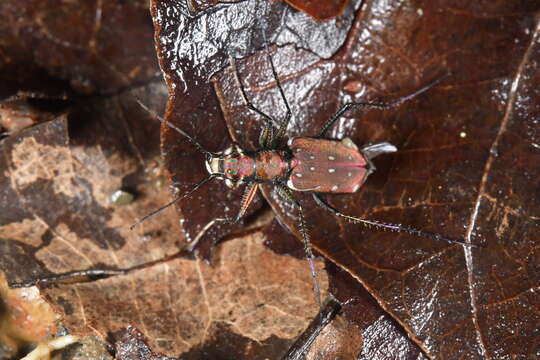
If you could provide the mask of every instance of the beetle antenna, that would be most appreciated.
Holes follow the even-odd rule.
[[[208,151],[192,137],[188,134],[173,124],[163,118],[150,109],[137,98],[137,103],[147,112],[152,116],[158,119],[162,123],[171,128],[180,134],[184,137],[200,152],[206,155],[212,155],[211,151]]]
[[[138,220],[129,227],[131,231],[135,227],[149,218],[155,215],[176,203],[176,202],[181,200],[191,195],[200,187],[207,182],[213,179],[216,176],[212,174],[205,178],[200,181],[189,191],[177,197],[168,203],[153,211]]]
[[[416,229],[398,224],[391,224],[382,222],[375,220],[364,219],[344,214],[331,206],[317,194],[313,193],[312,195],[319,206],[332,213],[336,216],[344,218],[353,223],[361,223],[365,225],[372,226],[380,229],[406,233],[439,241],[445,241],[449,243],[462,245],[470,247],[478,247],[478,245],[462,241],[449,238],[442,235],[421,230]]]

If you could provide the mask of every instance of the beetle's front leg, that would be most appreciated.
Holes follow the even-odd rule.
[[[206,233],[210,228],[217,224],[234,224],[239,222],[244,216],[255,197],[259,184],[254,182],[249,182],[243,194],[241,206],[239,212],[235,218],[216,218],[209,222],[203,229],[200,234]],[[193,251],[198,245],[199,239],[200,241],[200,236],[198,235],[195,241],[192,242],[187,248],[188,251]]]
[[[259,183],[251,182],[247,186],[244,192],[240,209],[236,217],[234,218],[218,218],[214,219],[214,223],[234,224],[239,222],[243,218],[247,211],[249,207],[252,203],[259,187]]]

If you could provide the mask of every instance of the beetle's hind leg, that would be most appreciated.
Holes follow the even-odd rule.
[[[292,202],[296,206],[298,210],[299,218],[299,223],[300,231],[304,244],[304,248],[306,255],[307,260],[309,264],[311,273],[314,283],[314,293],[316,300],[320,307],[322,306],[321,303],[320,286],[318,281],[317,272],[315,267],[313,251],[311,245],[309,234],[306,223],[302,206],[294,197],[290,189],[282,184],[275,184],[277,192],[284,200]]]
[[[344,218],[353,223],[359,223],[384,230],[407,233],[413,235],[431,239],[438,241],[444,241],[453,244],[458,244],[470,247],[477,247],[477,245],[463,241],[457,240],[438,234],[416,229],[406,226],[398,224],[392,224],[381,222],[376,220],[364,219],[342,213],[330,205],[317,193],[313,193],[313,198],[320,207],[330,212],[336,216]]]

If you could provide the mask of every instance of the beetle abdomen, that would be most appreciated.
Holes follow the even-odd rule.
[[[354,193],[364,182],[368,173],[366,160],[351,140],[347,138],[341,141],[300,137],[290,139],[289,146],[293,155],[292,170],[287,184],[289,188],[298,191],[309,191],[325,193]]]

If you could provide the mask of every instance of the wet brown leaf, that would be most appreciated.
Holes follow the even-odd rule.
[[[279,43],[291,41],[290,33],[300,29],[313,28],[313,37],[302,39],[310,50],[328,57],[343,43],[353,16],[352,7],[338,20],[320,24],[303,14],[288,14],[287,5],[275,2],[252,1],[235,4],[221,3],[201,13],[190,13],[190,9],[184,5],[168,1],[154,1],[152,10],[156,26],[156,35],[160,40],[159,55],[173,99],[168,105],[166,116],[167,120],[178,126],[202,143],[210,151],[222,150],[230,144],[232,138],[238,137],[237,133],[228,133],[223,118],[225,108],[221,108],[213,86],[207,79],[229,61],[227,55],[242,56],[253,52],[255,48],[261,46],[270,36]],[[206,185],[190,199],[178,203],[179,214],[183,219],[182,225],[189,241],[204,243],[198,249],[204,257],[209,258],[209,247],[233,229],[231,225],[213,226],[207,231],[211,221],[218,217],[234,217],[238,211],[242,189],[233,192],[227,191],[223,183],[215,182]],[[207,175],[203,163],[203,156],[193,150],[182,137],[167,127],[163,127],[162,152],[173,181],[180,194],[186,192]],[[284,17],[287,22],[280,24],[277,20]],[[230,28],[231,18],[238,24]],[[255,211],[259,205],[257,200],[251,211]],[[353,6],[359,6],[357,1]]]
[[[1,50],[11,56],[0,68],[0,77],[6,79],[6,97],[30,89],[49,96],[71,93],[65,106],[49,120],[26,129],[13,132],[1,142],[0,173],[0,266],[12,286],[26,287],[38,283],[42,292],[63,316],[63,324],[69,333],[98,335],[103,339],[132,323],[144,333],[153,352],[166,351],[168,355],[199,359],[213,353],[216,357],[237,354],[237,358],[279,358],[318,311],[312,296],[310,275],[304,261],[278,256],[263,247],[260,236],[237,240],[216,254],[216,267],[179,257],[184,241],[172,209],[150,219],[131,232],[128,227],[135,220],[169,201],[169,191],[163,186],[165,174],[159,155],[159,125],[134,102],[138,99],[160,113],[166,96],[162,85],[147,83],[137,88],[151,67],[143,54],[153,48],[150,31],[139,34],[149,23],[149,15],[141,22],[139,1],[113,6],[107,2],[81,4],[81,11],[71,17],[71,33],[56,30],[54,39],[41,34],[50,30],[50,24],[39,23],[43,14],[63,13],[76,4],[48,3],[48,7],[36,7],[32,1],[0,6],[6,19],[14,19],[13,10],[32,9],[27,17],[21,15],[23,29],[6,27]],[[80,58],[74,67],[70,43],[56,42],[50,61],[58,61],[52,70],[36,59],[33,52],[25,51],[26,42],[19,44],[10,35],[13,29],[23,31],[22,41],[29,39],[42,51],[60,35],[66,38],[81,36]],[[95,54],[89,44],[98,48],[112,42],[111,52],[140,55],[114,59],[129,75],[110,76],[100,65],[105,53]],[[88,22],[101,15],[101,23],[118,25],[105,40],[88,30]],[[83,344],[66,356],[77,358],[100,357],[100,352]],[[112,197],[121,190],[134,196],[132,203],[121,205]],[[103,94],[117,91],[116,95],[89,98],[81,95],[87,92]],[[126,10],[121,22],[113,20],[121,9]],[[129,9],[132,5],[137,9],[133,15]],[[8,113],[10,122],[16,114]]]
[[[314,18],[315,20],[322,21],[328,20],[338,16],[343,12],[349,1],[348,0],[330,1],[304,0],[288,0],[287,3],[293,7],[297,9],[306,13]]]
[[[335,221],[306,199],[314,244],[320,252],[353,276],[338,286],[335,273],[331,290],[351,305],[344,312],[353,325],[332,323],[314,346],[310,356],[362,356],[370,359],[399,357],[470,358],[538,357],[537,325],[538,291],[538,133],[537,8],[534,3],[500,2],[462,6],[447,2],[397,3],[366,1],[358,13],[359,1],[353,2],[340,18],[320,23],[279,3],[260,0],[217,5],[195,14],[178,2],[156,0],[153,4],[161,59],[172,99],[166,116],[213,150],[222,150],[234,137],[246,148],[255,148],[260,122],[243,105],[228,65],[227,54],[251,57],[237,63],[252,102],[274,115],[281,115],[281,103],[262,48],[266,42],[297,45],[270,49],[295,114],[289,133],[311,135],[346,100],[392,99],[407,94],[448,70],[453,74],[435,89],[391,112],[353,113],[343,119],[330,134],[334,139],[350,135],[359,145],[371,141],[393,141],[401,151],[375,160],[378,169],[358,195],[330,199],[333,204],[347,212],[387,221],[403,223],[484,244],[484,248],[468,250],[398,234],[380,233]],[[78,93],[67,114],[12,135],[0,143],[0,266],[12,284],[55,284],[42,290],[63,314],[68,331],[106,335],[132,324],[146,336],[151,357],[159,352],[186,358],[279,358],[316,313],[306,262],[279,256],[263,248],[260,234],[232,240],[215,251],[213,268],[203,262],[171,256],[184,247],[175,213],[164,213],[131,232],[127,228],[134,220],[171,199],[166,188],[159,188],[157,124],[135,104],[134,95],[160,113],[166,93],[156,85],[132,91],[120,91],[149,80],[158,69],[152,63],[151,25],[142,2],[5,2],[0,7],[1,98],[26,90],[38,90],[48,94]],[[180,205],[186,236],[194,240],[211,218],[233,213],[238,200],[217,183]],[[201,158],[171,132],[163,130],[163,150],[178,191],[184,191],[205,173]],[[266,190],[265,195],[280,218],[295,233],[295,213]],[[110,203],[110,196],[120,188],[135,195],[134,203],[121,206]],[[208,246],[233,229],[216,229],[205,234]],[[298,252],[280,232],[282,253]],[[354,281],[360,281],[373,299],[355,300],[362,291]],[[80,96],[88,93],[109,94],[118,92],[122,95],[89,99]],[[97,282],[95,268],[117,275]],[[64,284],[66,275],[77,284]]]
[[[0,26],[0,69],[1,79],[0,100],[23,90],[41,91],[48,94],[59,94],[68,92],[72,94],[113,93],[132,84],[147,81],[157,76],[157,72],[154,49],[151,45],[151,25],[146,1],[134,1],[120,2],[108,0],[98,1],[20,0],[8,0],[0,2],[0,12],[2,19]]]
[[[386,140],[396,145],[400,152],[375,159],[378,170],[355,196],[329,197],[329,201],[343,212],[391,223],[400,223],[465,240],[483,247],[465,248],[403,234],[387,233],[343,223],[317,208],[309,197],[300,196],[310,218],[314,248],[360,281],[385,312],[395,320],[430,358],[470,358],[539,357],[540,349],[537,332],[539,299],[538,258],[539,195],[536,183],[540,173],[537,72],[539,25],[537,4],[516,2],[486,2],[467,5],[456,2],[414,2],[391,3],[369,0],[358,13],[344,46],[327,61],[310,52],[291,46],[269,49],[294,113],[288,135],[315,135],[320,127],[344,102],[394,99],[408,94],[449,72],[451,76],[423,95],[390,111],[358,111],[345,115],[329,133],[329,138],[351,137],[358,145]],[[180,52],[171,52],[173,42],[165,42],[189,28],[164,15],[166,9],[172,12],[179,10],[165,1],[156,3],[154,11],[161,43],[161,61],[175,96],[167,112],[168,118],[212,150],[223,150],[230,142],[227,133],[247,150],[256,148],[261,121],[246,109],[230,68],[226,68],[225,54],[240,56],[253,53],[256,46],[238,52],[238,44],[225,40],[213,49],[214,58],[204,58],[200,63]],[[279,118],[285,112],[266,58],[266,50],[238,62],[238,68],[254,105]],[[188,211],[189,202],[179,205],[186,222],[183,227],[194,238],[212,218],[233,213],[239,194],[229,198],[224,185],[214,184],[198,198],[203,207]],[[201,157],[184,163],[185,146],[170,130],[164,130],[164,150],[176,181],[183,187],[204,176]],[[279,201],[269,187],[263,193],[283,223],[296,232],[297,220],[291,205]],[[190,21],[208,24],[226,13],[234,20],[235,4]],[[224,67],[215,77],[215,94],[196,70],[206,68],[205,77]],[[273,16],[267,16],[266,39],[275,39]],[[312,28],[296,28],[297,37],[311,37]],[[225,231],[209,235],[218,239]],[[249,16],[237,18],[249,24]],[[232,34],[224,30],[221,40]],[[193,51],[204,48],[205,40]]]

